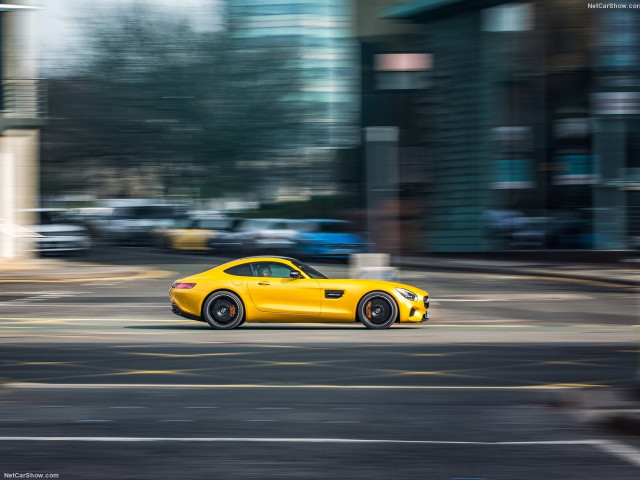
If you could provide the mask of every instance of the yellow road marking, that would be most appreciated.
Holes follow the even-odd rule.
[[[309,365],[315,365],[315,362],[265,362],[266,365],[277,366],[290,366]]]
[[[130,352],[131,355],[143,356],[147,356],[167,358],[194,358],[205,357],[224,356],[241,355],[245,355],[250,352],[238,352],[216,353],[192,354],[178,354],[158,353],[136,352]]]
[[[602,366],[602,364],[598,364],[576,361],[542,361],[529,364],[526,365],[563,365],[584,366]]]
[[[44,362],[27,362],[11,363],[9,364],[15,366],[20,365],[71,365],[75,362],[58,362],[52,361],[48,362],[42,361]]]
[[[100,375],[102,376],[130,375],[184,375],[186,371],[182,370],[129,370],[131,371],[116,372],[104,374]]]
[[[507,390],[559,390],[585,388],[604,388],[608,385],[596,384],[559,383],[535,385],[481,386],[460,386],[388,385],[342,385],[320,384],[141,384],[119,383],[109,384],[89,383],[83,384],[61,383],[9,382],[4,384],[5,387],[22,388],[92,389],[99,388],[156,388],[207,389],[303,389],[358,390]]]
[[[444,372],[434,371],[404,371],[406,372],[401,372],[402,374],[407,375],[448,375],[448,374]]]

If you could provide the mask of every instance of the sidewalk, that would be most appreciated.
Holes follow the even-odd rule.
[[[162,276],[166,273],[159,270],[152,270],[142,266],[124,266],[68,261],[61,259],[50,259],[36,258],[34,259],[4,259],[0,265],[0,282],[52,282],[94,280],[109,280],[144,276],[148,278]]]
[[[615,264],[579,264],[573,263],[520,261],[450,257],[437,257],[394,257],[391,265],[402,268],[429,271],[451,271],[513,275],[520,275],[580,281],[605,283],[614,286],[640,286],[640,262],[622,262]],[[84,279],[108,279],[144,276],[151,277],[165,276],[166,272],[142,266],[125,266],[69,261],[62,258],[38,258],[34,259],[4,259],[0,265],[0,282],[15,281],[76,281]],[[527,252],[523,250],[522,255],[526,256]]]
[[[434,257],[394,257],[392,261],[393,266],[404,268],[438,271],[455,271],[512,275],[520,275],[582,281],[607,283],[612,285],[629,286],[640,286],[640,262],[623,262],[616,264],[580,264],[572,263],[517,261],[469,259]],[[527,252],[523,250],[522,255],[526,256]]]

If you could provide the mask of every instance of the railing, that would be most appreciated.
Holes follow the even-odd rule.
[[[2,82],[2,89],[0,93],[0,113],[6,117],[17,118],[37,118],[45,116],[47,111],[46,88],[44,79],[36,78],[38,79],[4,79]]]

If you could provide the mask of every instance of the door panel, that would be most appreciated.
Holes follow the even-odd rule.
[[[320,315],[321,301],[323,293],[317,280],[306,278],[293,279],[288,278],[258,277],[248,279],[247,283],[251,298],[256,308],[261,311],[287,314]]]

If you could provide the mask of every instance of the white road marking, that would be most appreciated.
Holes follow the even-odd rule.
[[[614,441],[607,440],[603,440],[599,443],[593,445],[605,452],[618,457],[640,468],[640,449],[629,445]]]
[[[344,438],[306,437],[132,437],[116,436],[112,437],[106,436],[0,436],[0,441],[14,442],[19,441],[45,442],[49,441],[70,442],[133,442],[137,443],[154,442],[203,442],[207,443],[224,442],[253,443],[335,443],[342,444],[346,443],[365,444],[405,444],[428,445],[475,445],[498,446],[527,446],[582,445],[599,446],[606,443],[614,443],[607,440],[595,439],[532,441],[471,441],[380,439]]]
[[[44,302],[48,300],[67,297],[71,297],[82,296],[91,292],[73,291],[46,291],[44,292],[40,292],[35,295],[27,295],[17,299],[2,301],[0,303],[1,304],[14,306],[23,302],[31,302],[30,305],[32,305],[32,302]],[[18,296],[23,293],[17,292]]]
[[[52,442],[123,443],[176,442],[208,443],[221,442],[254,443],[275,443],[354,444],[398,444],[429,445],[467,445],[490,446],[570,446],[581,445],[592,446],[626,461],[635,466],[640,467],[640,449],[618,442],[599,439],[565,440],[537,441],[458,441],[436,440],[370,439],[347,438],[277,437],[272,438],[264,437],[111,437],[89,436],[0,436],[0,441],[13,442]],[[111,420],[78,420],[75,422],[111,422]],[[167,422],[179,422],[192,420],[163,420]]]
[[[113,421],[114,420],[102,419],[82,419],[80,420],[74,420],[75,423],[112,423]]]
[[[469,295],[451,298],[432,297],[431,302],[503,302],[538,301],[555,301],[578,300],[590,300],[594,297],[583,294],[560,293],[503,293],[498,296],[484,295],[480,294],[476,295]]]
[[[275,422],[278,420],[270,419],[246,419],[245,422]]]
[[[542,391],[553,390],[566,390],[580,388],[593,388],[604,387],[605,385],[590,384],[554,383],[547,384],[492,386],[472,385],[468,386],[462,385],[344,385],[322,384],[142,384],[124,383],[102,384],[39,383],[21,382],[8,382],[3,385],[7,388],[36,389],[140,389],[153,389],[158,388],[173,389],[301,389],[352,390],[449,390],[460,391],[471,390],[502,391],[521,390],[525,391],[536,390]]]

